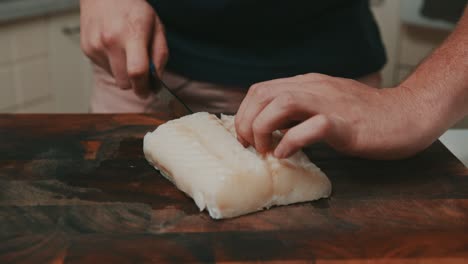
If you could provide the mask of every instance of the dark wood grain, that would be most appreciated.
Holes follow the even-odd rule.
[[[147,164],[142,153],[142,136],[163,122],[155,116],[143,115],[0,115],[0,263],[114,263],[129,262],[133,263],[190,262],[355,263],[368,262],[391,263],[466,263],[468,259],[468,171],[439,141],[416,157],[399,161],[373,161],[346,157],[319,143],[306,150],[311,160],[325,171],[333,183],[333,194],[329,199],[281,207],[233,219],[213,220],[204,212],[200,213],[193,202]]]

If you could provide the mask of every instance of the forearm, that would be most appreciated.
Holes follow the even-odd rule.
[[[437,137],[452,125],[468,114],[468,11],[466,11],[455,30],[444,43],[444,44],[434,51],[415,71],[412,75],[400,85],[399,89],[405,92],[409,99],[414,101],[415,111],[417,111],[425,126],[429,131],[429,137]]]

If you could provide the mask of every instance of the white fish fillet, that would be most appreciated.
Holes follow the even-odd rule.
[[[146,159],[167,178],[171,181],[181,190],[193,198],[200,211],[207,209],[211,217],[217,219],[234,217],[268,208],[275,205],[281,205],[314,200],[327,197],[331,194],[331,184],[326,175],[308,159],[304,153],[300,152],[287,159],[280,160],[269,154],[261,156],[251,147],[245,148],[236,140],[233,116],[224,116],[220,119],[208,113],[197,113],[161,124],[154,132],[145,134],[143,148]]]

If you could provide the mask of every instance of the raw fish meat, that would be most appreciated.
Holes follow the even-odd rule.
[[[146,159],[169,180],[194,200],[200,211],[207,209],[211,217],[217,219],[234,217],[269,208],[276,205],[285,205],[300,202],[310,201],[330,196],[331,191],[331,184],[328,178],[319,168],[309,161],[308,157],[303,152],[299,152],[287,159],[277,159],[272,154],[260,155],[253,147],[245,148],[236,139],[233,116],[224,116],[220,119],[212,114],[200,112],[161,124],[154,132],[145,134],[143,148]],[[276,141],[282,135],[275,133]]]

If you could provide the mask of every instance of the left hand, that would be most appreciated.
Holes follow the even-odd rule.
[[[323,140],[337,150],[351,155],[379,159],[391,159],[407,157],[429,146],[435,139],[429,131],[430,126],[419,106],[421,102],[412,94],[411,89],[400,88],[388,89],[375,89],[353,80],[340,78],[336,78],[320,74],[308,74],[294,77],[275,80],[259,83],[252,86],[240,107],[235,122],[239,141],[244,145],[253,145],[259,152],[264,153],[272,150],[272,131],[289,128],[274,151],[274,155],[279,158],[284,158],[288,157],[307,145]]]

